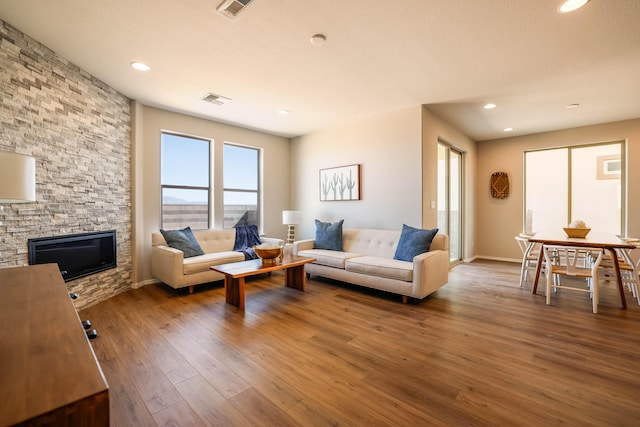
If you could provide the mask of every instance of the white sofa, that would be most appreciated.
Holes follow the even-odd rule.
[[[245,261],[244,253],[233,251],[236,234],[236,229],[209,229],[207,230],[194,230],[193,233],[205,254],[192,257],[184,258],[182,251],[168,246],[161,232],[152,232],[152,250],[151,267],[153,277],[174,288],[189,287],[189,292],[193,293],[193,285],[222,280],[225,276],[210,269],[211,265]],[[280,246],[284,245],[284,241],[280,239],[261,237],[262,243],[274,244]]]
[[[401,231],[362,229],[343,229],[343,251],[314,249],[314,239],[293,242],[293,255],[313,257],[316,261],[305,265],[307,276],[315,275],[402,295],[405,304],[409,297],[421,299],[448,283],[449,259],[449,241],[447,235],[438,234],[434,237],[428,252],[415,256],[412,262],[393,259],[401,235]]]

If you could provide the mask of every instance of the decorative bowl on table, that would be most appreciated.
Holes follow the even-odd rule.
[[[276,265],[278,257],[282,256],[282,247],[280,246],[265,244],[253,246],[254,251],[258,257],[262,259],[262,265]]]
[[[563,229],[569,238],[584,238],[588,235],[591,230],[590,228],[578,228],[564,227]]]

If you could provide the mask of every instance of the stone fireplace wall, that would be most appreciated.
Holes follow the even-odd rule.
[[[0,267],[27,265],[27,239],[31,238],[116,229],[117,235],[117,268],[68,282],[68,290],[81,296],[74,302],[79,310],[132,288],[131,160],[130,137],[131,115],[130,100],[109,86],[10,25],[0,20],[0,150],[32,155],[36,160],[36,203],[5,205],[0,217]]]

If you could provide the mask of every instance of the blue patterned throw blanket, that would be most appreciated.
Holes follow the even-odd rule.
[[[234,251],[242,252],[245,256],[245,260],[258,259],[258,257],[253,250],[253,246],[261,244],[261,242],[258,230],[257,225],[250,225],[246,226],[236,226],[236,234],[234,247]]]

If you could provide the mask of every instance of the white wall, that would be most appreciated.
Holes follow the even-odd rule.
[[[365,119],[293,139],[291,143],[292,197],[292,208],[302,211],[303,223],[296,227],[296,239],[315,237],[315,219],[331,222],[345,218],[344,228],[371,228],[400,230],[403,223],[417,227],[422,226],[421,107],[417,106],[381,116]],[[362,196],[360,201],[319,201],[319,169],[361,163],[361,184]]]
[[[286,227],[282,223],[282,211],[289,208],[290,183],[289,139],[229,125],[145,106],[134,101],[133,109],[132,139],[134,172],[134,204],[135,268],[134,283],[139,285],[152,280],[150,265],[151,241],[151,233],[160,229],[161,223],[160,156],[160,136],[162,131],[167,131],[214,139],[214,188],[221,187],[222,179],[222,153],[224,141],[262,148],[263,210],[263,227],[262,232],[271,237],[286,238]],[[216,211],[216,227],[222,227],[222,192],[216,190],[214,204]]]

